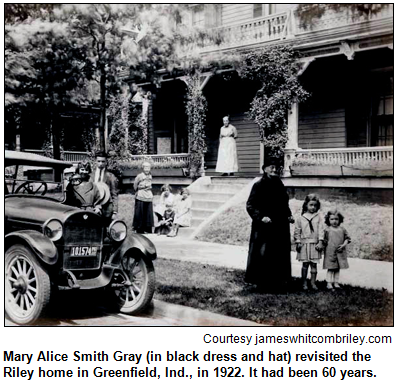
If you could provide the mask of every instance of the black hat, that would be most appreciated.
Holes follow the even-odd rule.
[[[269,158],[265,158],[264,161],[262,168],[263,171],[266,167],[267,167],[271,165],[277,166],[281,165],[278,163],[280,163],[278,159],[273,157],[267,157]]]

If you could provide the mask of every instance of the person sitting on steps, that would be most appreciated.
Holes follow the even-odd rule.
[[[192,203],[189,190],[187,188],[183,188],[180,193],[182,197],[178,201],[176,205],[176,211],[172,231],[166,236],[173,237],[177,236],[180,227],[189,227],[191,224],[191,219],[192,215],[191,210]]]

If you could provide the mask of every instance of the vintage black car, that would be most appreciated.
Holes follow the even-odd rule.
[[[146,307],[153,297],[155,282],[155,275],[152,261],[157,257],[156,250],[152,242],[142,235],[127,232],[127,226],[123,221],[115,220],[107,227],[102,217],[91,211],[65,205],[65,187],[67,182],[63,180],[64,169],[71,167],[69,163],[33,154],[5,150],[5,314],[14,322],[20,324],[31,324],[40,316],[49,304],[51,296],[59,290],[80,290],[103,289],[103,296],[112,298],[121,312],[129,314],[137,313]]]

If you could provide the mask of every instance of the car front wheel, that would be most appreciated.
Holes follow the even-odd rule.
[[[5,256],[5,307],[6,313],[11,321],[23,325],[33,323],[41,314],[50,301],[50,279],[47,273],[39,263],[30,249],[23,245],[14,245],[7,250]]]
[[[120,312],[132,315],[141,311],[149,304],[153,297],[155,286],[155,274],[153,265],[150,260],[146,260],[137,252],[124,255],[122,262],[122,271],[115,272],[113,288],[116,298],[118,307]]]

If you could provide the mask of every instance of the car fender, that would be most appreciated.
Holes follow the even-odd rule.
[[[5,236],[5,241],[6,249],[16,243],[23,243],[27,244],[36,255],[46,264],[53,265],[57,262],[58,258],[58,252],[56,247],[52,241],[41,233],[37,231],[31,230],[20,230],[22,231],[14,232],[10,233]]]
[[[137,249],[142,253],[144,257],[150,260],[153,260],[157,258],[156,248],[152,242],[144,236],[139,234],[129,234],[126,238],[120,245],[112,254],[109,261],[113,264],[119,264],[122,257],[125,253],[131,250]]]

